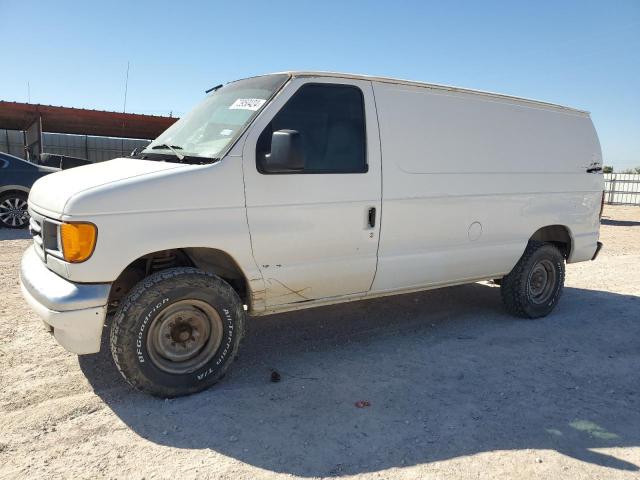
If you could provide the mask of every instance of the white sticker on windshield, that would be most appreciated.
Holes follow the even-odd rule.
[[[227,136],[231,135],[234,132],[230,129],[224,129],[220,131],[220,135]]]
[[[265,99],[253,98],[238,98],[228,109],[239,109],[255,111],[259,109],[266,101]]]

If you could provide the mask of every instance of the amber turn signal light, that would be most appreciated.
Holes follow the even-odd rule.
[[[66,261],[73,263],[79,263],[88,259],[92,254],[95,247],[97,236],[97,230],[96,226],[90,223],[62,223],[60,226],[60,236],[63,256]]]

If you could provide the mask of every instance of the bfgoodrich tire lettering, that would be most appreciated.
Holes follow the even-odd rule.
[[[563,292],[565,273],[564,257],[557,247],[550,243],[534,241],[530,241],[521,258],[511,272],[501,280],[501,294],[503,302],[507,310],[514,315],[526,318],[537,318],[546,316],[555,308]]]
[[[162,397],[172,397],[190,394],[208,388],[223,377],[236,354],[243,335],[245,314],[240,300],[235,291],[225,282],[215,275],[192,268],[175,268],[156,273],[144,279],[127,295],[116,313],[111,329],[111,349],[114,360],[123,377],[135,388]],[[205,335],[218,335],[219,338],[208,337],[203,340],[199,337],[205,329]],[[203,329],[207,319],[214,323]],[[191,350],[194,354],[185,361],[182,357],[190,355]]]

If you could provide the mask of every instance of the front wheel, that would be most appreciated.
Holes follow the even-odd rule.
[[[191,394],[206,389],[223,377],[237,353],[244,330],[245,313],[239,297],[230,285],[215,275],[193,268],[174,268],[155,273],[141,281],[127,296],[118,308],[111,327],[111,351],[116,364],[123,377],[135,388],[160,397],[173,397]]]
[[[511,272],[501,280],[501,294],[504,305],[509,312],[515,315],[526,318],[537,318],[546,316],[555,308],[562,294],[564,284],[565,272],[564,257],[557,247],[550,243],[530,241],[521,258]]]
[[[20,192],[11,192],[0,196],[0,225],[7,228],[19,229],[26,228],[29,222],[29,218],[27,200],[27,194]]]

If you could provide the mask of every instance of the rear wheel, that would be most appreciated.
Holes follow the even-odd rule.
[[[193,268],[174,268],[155,273],[141,281],[124,299],[115,315],[111,332],[111,349],[115,362],[124,378],[134,387],[157,396],[172,397],[190,394],[208,388],[223,377],[236,354],[244,331],[244,309],[238,296],[231,286],[215,275]]]
[[[565,272],[564,256],[556,246],[550,243],[530,241],[523,255],[511,272],[501,280],[501,294],[505,306],[510,313],[525,318],[537,318],[546,316],[555,308],[562,294],[564,284]]]
[[[29,222],[29,216],[27,208],[27,194],[22,192],[10,192],[0,196],[0,225],[4,227],[18,229],[27,227]]]

